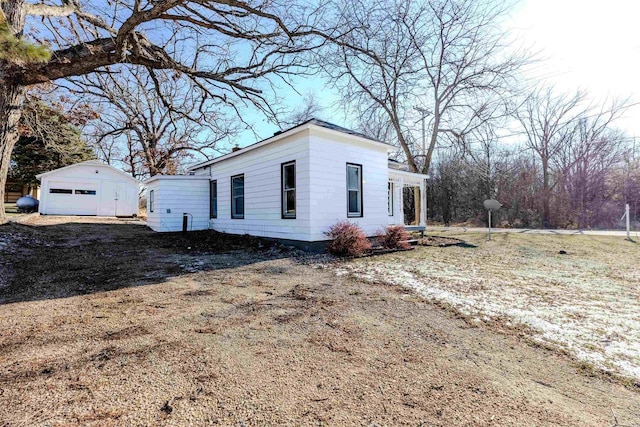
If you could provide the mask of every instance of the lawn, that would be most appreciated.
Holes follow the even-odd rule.
[[[347,262],[271,246],[257,239],[206,232],[158,234],[136,221],[34,216],[25,220],[30,226],[15,224],[0,225],[0,426],[166,426],[199,425],[252,426],[346,425],[369,426],[398,425],[461,426],[575,426],[634,425],[640,417],[640,394],[635,388],[598,376],[588,376],[567,357],[528,342],[506,329],[503,334],[431,303],[408,287],[364,280],[345,273],[348,266],[355,268],[370,263],[384,265],[441,266],[440,277],[450,277],[456,268],[443,269],[449,259],[467,257],[467,264],[481,279],[489,273],[488,261],[497,264],[478,237],[479,248],[436,247]],[[541,245],[537,251],[556,250]]]
[[[487,241],[484,234],[447,232],[438,235],[462,239],[468,244],[445,248],[419,247],[412,252],[387,256],[383,258],[366,258],[344,265],[340,273],[350,272],[357,278],[401,285],[414,289],[432,301],[448,305],[477,322],[490,322],[517,329],[535,342],[565,351],[579,360],[584,369],[596,368],[640,383],[640,244],[617,237],[508,234],[495,234],[492,241]]]

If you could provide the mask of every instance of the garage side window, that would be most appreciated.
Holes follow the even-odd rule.
[[[218,199],[217,190],[217,182],[215,179],[214,181],[210,181],[210,218],[217,218],[217,197]]]
[[[151,190],[149,193],[149,203],[148,201],[149,207],[149,212],[154,212],[154,190]]]
[[[76,195],[96,195],[96,190],[80,190],[76,189],[75,192]]]
[[[236,219],[244,219],[244,175],[238,175],[231,177],[231,218]]]
[[[72,194],[72,190],[70,189],[66,189],[52,188],[48,191],[52,194]]]

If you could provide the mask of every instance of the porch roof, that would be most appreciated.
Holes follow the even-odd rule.
[[[423,185],[425,181],[429,176],[425,174],[416,173],[389,168],[389,180],[392,182],[403,182],[404,185],[419,186]]]

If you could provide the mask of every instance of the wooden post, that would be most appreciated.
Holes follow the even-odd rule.
[[[419,225],[420,224],[421,214],[421,190],[419,186],[415,186],[413,187],[414,193],[414,219],[415,225]]]
[[[405,225],[404,214],[404,182],[402,178],[399,181],[399,191],[400,195],[399,200],[399,212],[401,223],[401,225]]]
[[[630,205],[628,204],[627,203],[625,208],[626,224],[626,231],[627,239],[630,240],[631,240],[630,235]]]

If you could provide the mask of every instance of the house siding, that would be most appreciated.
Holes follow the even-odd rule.
[[[316,195],[311,202],[311,241],[326,240],[325,232],[338,221],[345,220],[358,224],[368,236],[373,236],[387,224],[387,193],[388,173],[387,147],[350,140],[348,136],[342,137],[326,134],[319,129],[310,136],[310,156],[312,160],[310,170],[310,193]],[[347,163],[362,165],[362,201],[363,217],[351,217],[347,216],[347,192],[346,167]]]
[[[283,239],[309,241],[310,232],[309,153],[308,132],[301,132],[268,145],[193,171],[198,176],[208,176],[210,180],[217,180],[218,190],[218,217],[210,220],[210,229],[233,234],[245,234]],[[296,218],[282,219],[281,200],[281,164],[290,161],[296,161]],[[244,174],[244,219],[231,219],[231,177]]]
[[[147,186],[147,225],[155,231],[168,232],[182,230],[183,219],[184,213],[188,214],[188,231],[203,230],[209,229],[209,179],[190,177],[186,179],[176,179],[172,177],[165,177],[151,182]],[[149,212],[149,193],[154,190],[154,212]]]
[[[387,204],[388,162],[388,146],[348,134],[344,134],[318,127],[309,127],[266,144],[236,153],[193,170],[194,175],[171,181],[169,177],[161,177],[148,183],[148,191],[155,190],[156,216],[148,213],[148,225],[156,231],[179,231],[182,225],[182,211],[193,214],[193,229],[211,229],[232,234],[249,235],[279,239],[286,241],[322,242],[327,240],[326,231],[338,221],[347,220],[360,225],[368,236],[373,236],[388,224]],[[282,218],[281,165],[295,160],[296,176],[296,218]],[[347,214],[347,163],[356,164],[362,166],[362,217],[349,218]],[[244,219],[231,219],[231,177],[244,174]],[[209,183],[212,179],[217,181],[217,218],[209,218]],[[174,222],[157,218],[158,212],[165,212],[167,207],[177,214]]]

